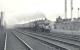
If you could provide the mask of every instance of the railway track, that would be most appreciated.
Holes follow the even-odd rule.
[[[75,41],[79,41],[80,43],[80,35],[75,35],[71,33],[71,34],[59,33],[47,33],[43,32],[45,33],[41,32],[39,33],[38,31],[37,34],[40,34],[48,36],[61,38],[66,39],[74,40]],[[25,30],[24,32],[26,32]],[[34,31],[34,33],[35,33],[35,32]]]
[[[35,39],[39,41],[45,45],[50,46],[48,47],[53,48],[51,50],[67,50],[67,49],[56,45],[46,41],[44,39],[40,39],[35,37],[23,34],[19,32],[17,33],[19,34],[16,34],[19,38],[21,35],[26,36],[28,36]],[[54,48],[55,46],[55,49]]]
[[[60,33],[56,33],[44,34],[46,33],[42,34],[45,35],[55,37],[66,39],[74,40],[75,41],[79,41],[80,43],[80,35],[73,35],[72,33],[70,34]]]
[[[50,33],[52,34],[47,34],[47,37],[48,36],[57,37],[61,38],[68,39],[76,41],[80,41],[80,35],[76,35],[70,34],[58,33]],[[42,35],[46,35],[45,33]]]
[[[51,39],[51,38],[47,36],[48,37],[40,35],[39,35],[32,33],[22,33],[23,34],[34,38],[39,39],[46,42],[60,47],[64,48],[68,50],[80,50],[80,45],[76,44],[75,46],[75,42],[73,45],[73,40],[71,44],[71,40],[69,43],[66,39],[66,42],[64,39],[64,41],[60,39],[54,38],[56,39]],[[18,32],[20,33],[22,32]]]
[[[20,41],[26,46],[27,50],[33,50],[29,45],[24,42],[24,41],[14,34],[13,34],[18,40],[19,38],[19,42]]]
[[[37,32],[37,34],[40,34],[48,36],[60,38],[69,40],[76,41],[80,42],[80,35],[73,35],[72,33],[70,34],[58,33],[47,33],[39,32],[41,33]],[[26,31],[23,32],[26,33]],[[34,33],[36,33],[35,31]]]
[[[14,50],[12,49],[17,50],[33,50],[31,47],[22,40],[18,38],[15,34],[11,33],[11,31],[7,31],[6,34],[5,43],[4,50]],[[10,37],[9,38],[9,36],[10,36]],[[11,38],[12,38],[12,39],[11,40]],[[20,47],[20,45],[21,45],[21,46]]]
[[[32,35],[41,36],[39,37],[47,38],[52,40],[56,40],[64,42],[69,43],[76,46],[80,47],[80,42],[78,41],[73,41],[75,40],[71,41],[73,40],[68,40],[60,38],[53,37],[42,35],[33,33]],[[29,34],[31,34],[30,32]]]
[[[62,40],[67,42],[72,41],[70,42],[76,45],[79,45],[80,47],[80,41],[76,39],[73,38],[73,36],[69,36],[69,39],[68,37],[65,37],[69,35],[59,35],[55,34],[49,35],[44,34],[46,35],[41,34],[37,34],[35,35],[40,35],[46,37],[48,37],[52,39],[56,38]],[[78,39],[80,38],[76,36],[75,38],[79,38]],[[66,41],[66,40],[67,40],[68,41]]]

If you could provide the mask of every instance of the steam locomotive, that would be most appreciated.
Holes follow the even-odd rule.
[[[50,21],[45,19],[46,20],[39,20],[27,23],[23,24],[18,24],[15,26],[16,28],[27,29],[27,28],[33,30],[33,31],[42,32],[50,32],[50,25],[49,27]]]

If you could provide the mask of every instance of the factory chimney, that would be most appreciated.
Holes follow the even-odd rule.
[[[2,26],[3,18],[3,12],[1,10],[0,15],[1,13],[0,20],[0,26]]]
[[[65,20],[67,17],[67,0],[65,0]]]
[[[71,20],[73,16],[73,0],[71,0]]]
[[[78,18],[79,16],[79,11],[80,9],[78,7]]]

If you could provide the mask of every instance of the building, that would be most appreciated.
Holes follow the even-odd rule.
[[[69,19],[63,19],[59,16],[60,17],[56,18],[56,20],[54,24],[54,29],[58,29],[65,30],[80,30],[80,18],[74,18],[73,20]]]

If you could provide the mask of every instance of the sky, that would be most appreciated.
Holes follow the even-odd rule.
[[[24,15],[27,19],[28,18],[30,17],[26,15],[31,15],[38,12],[45,14],[46,18],[52,21],[56,21],[55,20],[58,16],[62,16],[60,17],[65,18],[65,12],[64,14],[65,10],[65,7],[64,9],[65,3],[64,5],[65,1],[66,0],[0,0],[0,11],[3,11],[4,13],[4,22],[5,20],[8,25],[12,25],[19,22],[18,19],[23,17]],[[78,0],[73,0],[73,18],[76,17],[77,17],[77,11],[78,13],[77,9],[80,8],[80,1]],[[68,4],[67,2],[67,7],[68,11],[67,18],[70,18],[70,14],[71,13],[70,9],[71,11],[70,6],[70,1],[72,0],[67,0]]]

